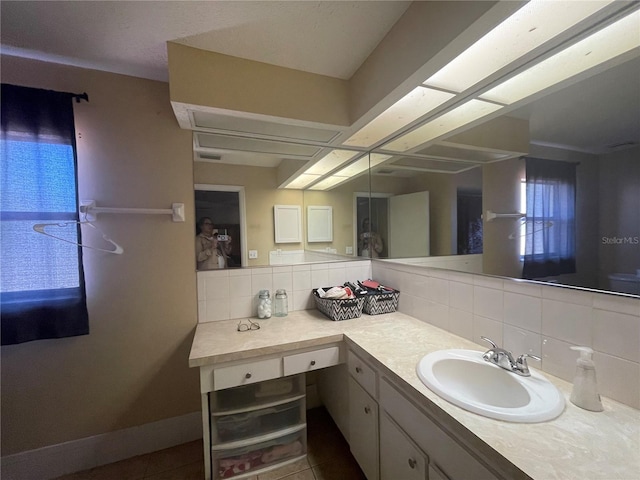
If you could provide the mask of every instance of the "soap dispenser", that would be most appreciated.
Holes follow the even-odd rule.
[[[598,393],[596,380],[595,365],[592,358],[593,352],[591,348],[584,346],[571,346],[571,350],[576,350],[580,352],[580,356],[577,361],[575,378],[572,392],[570,397],[570,401],[577,406],[584,409],[597,412],[604,410]]]

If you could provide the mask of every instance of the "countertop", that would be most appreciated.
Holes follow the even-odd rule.
[[[510,423],[483,417],[459,408],[436,395],[421,382],[415,372],[418,361],[425,355],[433,351],[452,348],[483,350],[479,345],[399,312],[335,322],[315,310],[293,311],[286,317],[258,320],[261,329],[247,332],[236,332],[238,320],[204,323],[197,326],[189,359],[189,366],[197,367],[241,360],[344,341],[360,348],[373,358],[377,367],[403,388],[407,394],[431,413],[446,419],[465,440],[492,462],[508,463],[535,480],[574,479],[640,480],[640,411],[603,396],[604,411],[596,413],[577,408],[569,400],[571,384],[544,372],[540,372],[559,388],[566,400],[565,411],[553,421],[533,424]]]

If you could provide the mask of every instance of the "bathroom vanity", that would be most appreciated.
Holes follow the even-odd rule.
[[[510,423],[483,417],[459,408],[436,395],[421,382],[416,374],[416,365],[425,354],[438,350],[456,348],[483,350],[481,346],[398,312],[337,322],[329,320],[316,310],[291,312],[288,316],[261,321],[259,331],[236,332],[237,320],[203,323],[197,326],[189,360],[190,366],[200,368],[206,479],[243,478],[302,458],[306,450],[306,425],[304,409],[304,373],[318,369],[318,387],[320,398],[349,442],[351,451],[369,480],[419,479],[424,480],[506,479],[569,479],[573,478],[634,479],[640,470],[640,411],[603,397],[605,412],[595,413],[579,409],[567,401],[572,385],[545,373],[567,399],[565,411],[553,421],[534,424]],[[220,421],[250,422],[244,435],[220,438]],[[239,458],[246,462],[238,471],[224,474],[224,468]],[[265,415],[273,419],[272,428],[264,431],[258,426]],[[225,410],[224,402],[231,402],[236,410]],[[273,444],[291,446],[273,452]],[[251,463],[259,454],[268,460]],[[274,395],[270,398],[256,396],[256,392]],[[244,402],[230,401],[239,396]]]

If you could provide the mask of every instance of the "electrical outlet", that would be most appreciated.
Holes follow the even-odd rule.
[[[258,257],[258,251],[256,250],[249,250],[249,259],[257,259]]]
[[[347,246],[346,249],[346,254],[348,255],[352,255],[353,253],[353,247],[351,246]]]

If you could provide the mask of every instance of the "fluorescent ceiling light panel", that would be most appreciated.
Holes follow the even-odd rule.
[[[441,105],[455,96],[452,94],[419,86],[386,110],[345,141],[343,145],[362,147],[369,147],[380,141]]]
[[[526,54],[610,4],[613,0],[605,1],[562,1],[532,0],[496,27],[423,83],[429,86],[442,88],[456,92],[462,92]]]
[[[387,144],[383,145],[382,149],[394,151],[404,152],[430,141],[478,119],[497,111],[503,107],[494,103],[485,102],[477,99],[473,99],[434,119]]]
[[[304,173],[310,174],[321,175],[325,174],[331,171],[350,160],[356,156],[361,154],[361,152],[346,150],[333,150],[305,171]]]
[[[297,189],[302,189],[304,188],[321,177],[320,175],[311,175],[303,173],[287,184],[284,188]]]
[[[511,104],[534,94],[625,53],[640,47],[640,11],[636,11],[623,18],[515,76],[483,94],[481,98],[492,100],[507,104]]]
[[[348,180],[348,177],[334,176],[327,177],[327,178],[321,181],[309,188],[309,190],[327,190],[335,186]]]
[[[383,162],[391,158],[391,156],[382,154],[371,154],[364,156],[343,169],[337,172],[333,175],[321,181],[309,188],[311,190],[326,190],[346,181],[359,174],[368,171],[369,167],[373,168]]]
[[[335,173],[335,176],[352,177],[361,173],[369,169],[370,166],[373,167],[392,157],[388,155],[378,154],[370,154],[369,156],[365,155],[360,159],[341,170]]]

